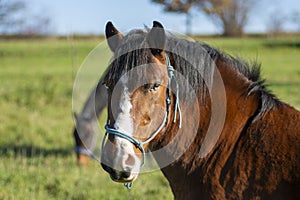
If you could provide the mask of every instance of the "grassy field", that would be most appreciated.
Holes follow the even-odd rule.
[[[97,162],[92,161],[88,168],[77,166],[73,149],[72,129],[73,125],[72,114],[72,88],[76,71],[87,55],[100,41],[94,40],[51,40],[20,40],[0,41],[0,78],[1,82],[0,95],[0,199],[148,199],[172,199],[172,195],[168,184],[159,171],[141,175],[134,185],[132,190],[128,191],[121,185],[112,182]],[[276,39],[255,39],[251,38],[241,39],[204,39],[204,41],[229,53],[253,61],[257,60],[262,63],[262,74],[267,80],[270,89],[282,100],[300,109],[300,38]]]

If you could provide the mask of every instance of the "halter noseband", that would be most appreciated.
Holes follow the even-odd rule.
[[[103,151],[105,141],[108,134],[111,134],[122,138],[127,140],[133,144],[138,148],[139,148],[142,153],[142,159],[141,166],[143,166],[145,162],[145,150],[143,146],[143,145],[148,143],[152,141],[160,132],[165,125],[167,121],[169,113],[169,109],[171,102],[171,90],[170,88],[173,81],[175,85],[176,99],[174,109],[174,118],[173,123],[177,122],[176,121],[177,115],[177,111],[179,115],[179,128],[181,128],[182,119],[181,118],[181,112],[179,102],[179,91],[178,84],[175,78],[173,65],[172,67],[169,57],[167,53],[165,53],[166,64],[168,72],[168,88],[167,86],[166,108],[165,115],[162,122],[157,130],[153,133],[152,133],[150,137],[144,141],[142,141],[138,140],[131,136],[117,130],[109,127],[109,121],[108,119],[105,128],[106,132],[102,141],[102,149]],[[124,186],[129,189],[131,188],[132,184],[132,182],[128,183],[125,183]]]

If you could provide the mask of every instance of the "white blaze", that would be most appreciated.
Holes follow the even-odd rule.
[[[118,115],[115,121],[114,128],[119,131],[125,133],[129,135],[132,135],[133,129],[133,121],[130,115],[130,110],[131,112],[132,105],[130,101],[130,95],[127,87],[124,87],[122,94],[119,107],[120,105],[120,111],[121,111]]]
[[[116,95],[121,95],[120,98],[119,107],[119,111],[117,114],[115,122],[113,126],[118,131],[131,136],[133,133],[133,121],[131,115],[130,115],[132,107],[130,96],[130,94],[126,85],[127,81],[124,77],[120,80],[122,81],[122,85],[125,85],[122,90],[121,93]],[[132,168],[133,166],[132,172],[134,173],[138,173],[140,164],[140,162],[138,158],[135,154],[132,143],[125,139],[120,137],[115,137],[116,142],[118,145],[118,150],[114,163],[114,168],[118,170],[121,170],[127,167],[126,162],[128,158],[129,154],[133,156],[135,160],[135,165],[130,167]]]

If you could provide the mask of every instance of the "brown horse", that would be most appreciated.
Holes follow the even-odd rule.
[[[110,47],[114,55],[104,82],[108,88],[108,119],[106,127],[108,139],[103,141],[101,164],[114,181],[125,183],[129,186],[137,177],[144,163],[144,158],[147,150],[152,152],[163,173],[168,180],[173,192],[175,199],[300,199],[300,112],[280,101],[266,89],[260,75],[259,65],[255,64],[251,67],[246,62],[229,56],[205,44],[189,41],[166,34],[161,23],[155,22],[150,30],[134,30],[123,36],[109,21],[106,26],[106,36]]]

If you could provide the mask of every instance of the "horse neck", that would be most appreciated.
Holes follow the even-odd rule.
[[[105,86],[102,85],[102,78],[99,82],[99,84],[93,89],[85,103],[83,108],[81,112],[81,116],[92,121],[93,120],[97,119],[101,112],[106,106],[107,98],[107,92]]]
[[[219,58],[216,62],[218,71],[221,75],[226,93],[226,111],[224,124],[220,130],[216,130],[210,133],[219,135],[216,143],[209,139],[205,142],[205,138],[211,136],[207,135],[211,117],[211,103],[209,95],[205,100],[206,105],[198,105],[200,113],[191,112],[191,109],[182,108],[182,113],[183,119],[189,118],[192,119],[198,117],[201,112],[201,119],[199,123],[196,135],[191,145],[186,150],[182,156],[170,165],[162,169],[162,171],[169,181],[172,187],[174,194],[179,191],[190,190],[191,184],[202,185],[206,181],[212,181],[204,179],[215,177],[216,179],[219,177],[222,166],[224,166],[243,130],[251,120],[258,109],[259,101],[258,95],[254,94],[247,96],[247,90],[251,82],[232,67],[227,64],[220,59]],[[211,92],[217,94],[221,94],[219,83],[213,83]],[[176,134],[182,134],[179,140],[185,142],[189,134],[184,131]],[[210,148],[212,146],[214,147],[203,157],[200,155],[204,147],[204,151]],[[169,129],[167,134],[172,135],[172,130],[176,130],[176,124],[173,124]],[[167,157],[173,155],[168,150],[165,156]],[[182,146],[179,141],[178,148]],[[188,132],[189,128],[183,127]],[[194,105],[189,105],[193,109]],[[213,177],[209,175],[214,174]],[[220,133],[215,132],[220,131]]]
[[[248,127],[251,123],[255,116],[259,108],[260,101],[259,98],[259,94],[255,93],[248,95],[248,88],[252,82],[238,71],[228,64],[221,59],[223,58],[219,58],[216,62],[216,66],[222,77],[223,82],[226,93],[226,111],[224,123],[219,137],[217,142],[214,146],[211,152],[199,162],[203,164],[206,176],[209,176],[209,174],[214,173],[214,177],[218,177],[220,173],[220,169],[224,166],[234,149],[236,143],[241,135]],[[219,93],[219,87],[220,86],[216,85],[215,90],[216,93]],[[203,144],[203,140],[201,141],[202,146],[209,146],[209,141],[208,144]]]

